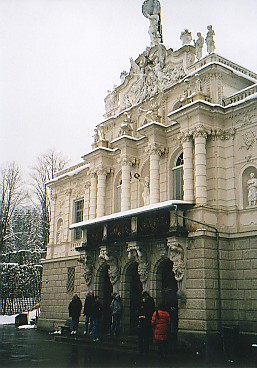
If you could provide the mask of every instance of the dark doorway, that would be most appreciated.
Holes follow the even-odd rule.
[[[177,341],[178,321],[178,301],[177,294],[178,288],[174,273],[172,269],[173,265],[172,261],[168,259],[164,259],[160,264],[157,271],[157,289],[160,288],[161,290],[161,296],[160,294],[158,302],[165,303],[163,304],[167,307],[170,314],[171,320],[170,332],[172,341],[173,341],[175,347]]]
[[[141,301],[142,289],[142,284],[139,277],[138,272],[138,265],[137,263],[133,263],[129,268],[128,273],[129,282],[130,308],[130,333],[133,335],[137,333],[137,317],[138,309],[140,305]]]
[[[99,277],[99,297],[101,301],[103,304],[103,310],[102,327],[102,331],[104,332],[108,332],[110,331],[111,321],[111,315],[110,304],[111,304],[113,288],[109,278],[108,270],[110,265],[106,265],[101,271]]]

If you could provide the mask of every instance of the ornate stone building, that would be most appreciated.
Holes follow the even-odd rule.
[[[132,62],[129,72],[122,72],[120,85],[109,92],[105,100],[106,111],[103,122],[96,128],[91,152],[84,155],[81,163],[56,174],[48,186],[51,192],[51,224],[50,239],[44,266],[40,326],[46,328],[67,318],[67,307],[72,295],[77,292],[83,301],[88,289],[94,289],[105,304],[104,325],[107,329],[110,319],[108,308],[112,291],[120,292],[123,303],[123,331],[132,334],[135,328],[135,311],[141,291],[148,290],[158,303],[166,289],[179,296],[179,332],[182,337],[198,336],[205,339],[218,335],[224,325],[239,325],[241,336],[249,336],[257,330],[257,245],[257,75],[215,53],[214,32],[210,25],[205,39],[199,32],[193,45],[191,32],[187,30],[181,33],[182,46],[178,50],[166,49],[163,42],[159,0],[146,0],[143,5],[143,15],[149,19],[150,46]],[[204,40],[207,45],[207,55],[203,57]]]

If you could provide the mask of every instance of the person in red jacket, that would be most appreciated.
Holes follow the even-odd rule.
[[[154,338],[157,342],[158,344],[158,350],[159,356],[164,359],[167,355],[168,351],[168,338],[170,322],[170,315],[166,309],[164,305],[160,305],[158,309],[154,312],[152,318],[151,323],[154,329]]]

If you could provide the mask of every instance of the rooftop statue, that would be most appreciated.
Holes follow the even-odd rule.
[[[142,12],[145,17],[149,19],[150,23],[149,30],[148,32],[150,36],[151,41],[151,45],[152,47],[157,45],[162,42],[162,37],[161,16],[161,6],[159,0],[145,0],[142,6]]]
[[[200,32],[198,32],[197,35],[197,40],[194,40],[194,44],[196,49],[196,57],[198,61],[202,58],[202,52],[204,44],[204,39]]]
[[[214,52],[215,50],[215,46],[214,37],[215,33],[213,29],[212,30],[212,25],[208,25],[210,26],[207,26],[208,31],[206,37],[205,41],[207,46],[207,50],[208,54],[210,54]]]

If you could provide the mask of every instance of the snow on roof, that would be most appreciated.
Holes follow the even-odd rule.
[[[127,135],[123,135],[121,136],[116,138],[111,141],[110,143],[114,143],[122,139],[122,138],[126,138],[136,141],[138,141],[142,139],[142,137],[138,138],[131,136]]]
[[[246,102],[246,101],[254,99],[257,99],[257,92],[249,96],[245,97],[245,98],[233,103],[229,104],[224,108],[226,108],[235,107],[233,106],[239,105]]]
[[[192,202],[180,200],[167,200],[169,201],[160,202],[153,204],[125,211],[123,211],[100,217],[84,221],[77,223],[72,224],[69,229],[73,229],[78,227],[82,227],[99,223],[105,222],[109,220],[113,220],[129,216],[137,215],[138,214],[148,212],[153,210],[157,210],[162,209],[173,206],[175,207],[179,205],[193,206]]]
[[[90,166],[89,164],[85,164],[82,166],[80,166],[76,168],[73,170],[66,172],[63,173],[65,174],[60,175],[49,181],[45,184],[48,184],[56,182],[59,180],[64,178],[65,177],[71,177],[78,174],[79,173],[87,168],[91,167]]]
[[[153,122],[150,122],[138,128],[137,130],[139,133],[141,129],[142,130],[147,127],[153,125],[158,125],[158,126],[166,128],[166,125],[163,124],[156,121],[151,121]]]
[[[182,79],[181,78],[180,83],[184,82],[184,80],[191,76],[195,75],[195,74],[199,73],[199,71],[203,70],[212,65],[218,65],[231,71],[238,76],[249,80],[255,83],[257,82],[257,79],[249,76],[250,75],[245,74],[242,72],[238,71],[232,67],[218,61],[213,61],[211,62],[206,64],[200,67],[192,72],[188,74]]]

